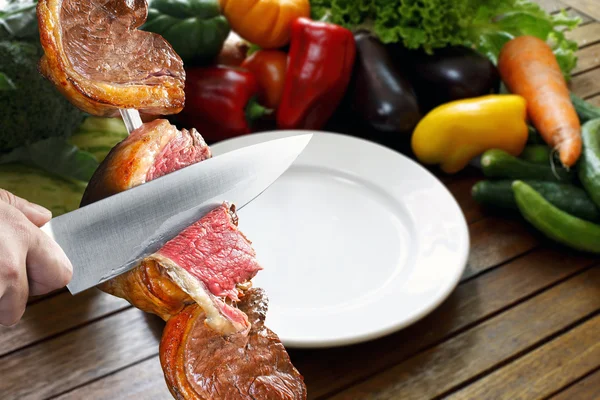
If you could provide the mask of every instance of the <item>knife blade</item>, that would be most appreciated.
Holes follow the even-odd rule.
[[[310,141],[312,134],[303,135],[268,141],[223,154],[185,168],[52,219],[42,230],[52,237],[63,249],[73,265],[73,278],[67,286],[71,293],[75,294],[113,278],[132,269],[144,258],[156,252],[169,240],[210,211],[225,202],[235,205],[239,210],[262,193],[286,171]]]

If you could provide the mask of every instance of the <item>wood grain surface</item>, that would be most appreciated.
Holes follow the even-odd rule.
[[[461,400],[491,398],[511,400],[529,398],[544,398],[559,391],[567,384],[597,368],[597,364],[600,359],[600,344],[597,337],[600,331],[600,316],[595,317],[518,360],[502,368],[462,390],[449,398],[449,400]]]
[[[569,6],[581,13],[585,14],[594,19],[600,21],[600,9],[599,4],[597,0],[561,0],[561,2],[568,6]]]
[[[447,399],[600,400],[600,257],[575,252],[550,242],[529,226],[517,215],[484,208],[472,200],[470,189],[482,177],[478,170],[470,167],[459,174],[450,176],[436,172],[458,203],[469,225],[471,249],[467,267],[460,283],[448,299],[429,315],[407,328],[380,339],[347,347],[313,350],[289,350],[293,361],[305,378],[310,399]],[[161,320],[131,307],[128,303],[93,289],[72,297],[65,289],[32,299],[22,321],[12,328],[0,328],[0,400],[142,399],[147,400],[170,399],[158,358],[158,345],[164,324]],[[600,7],[597,0],[579,1],[538,0],[550,12],[558,12],[564,8],[568,14],[580,16],[585,23],[567,35],[579,44],[579,65],[570,83],[571,91],[600,107],[600,22],[594,21],[589,5]]]
[[[594,399],[600,399],[600,369],[596,368],[595,372],[581,379],[551,398],[553,400]]]

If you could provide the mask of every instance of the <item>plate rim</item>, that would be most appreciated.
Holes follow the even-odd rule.
[[[465,216],[455,198],[445,185],[433,173],[417,162],[404,154],[378,143],[362,138],[343,133],[324,131],[290,130],[275,130],[255,133],[228,139],[212,144],[210,149],[215,149],[212,156],[217,156],[226,152],[260,142],[285,137],[310,133],[314,135],[312,141],[316,135],[328,135],[336,140],[349,140],[377,148],[380,151],[391,153],[394,157],[398,157],[411,164],[434,181],[437,189],[445,192],[454,209],[465,241],[459,245],[460,250],[455,261],[458,266],[455,272],[445,285],[441,286],[439,293],[434,300],[428,302],[416,312],[410,314],[408,318],[403,318],[383,328],[377,328],[363,333],[352,335],[338,339],[327,338],[323,339],[313,338],[297,339],[283,338],[279,336],[285,346],[289,348],[304,349],[332,348],[353,345],[379,339],[407,328],[431,313],[441,305],[455,290],[464,274],[470,252],[470,234]],[[220,151],[223,147],[226,151]]]

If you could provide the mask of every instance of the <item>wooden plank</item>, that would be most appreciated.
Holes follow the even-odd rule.
[[[566,10],[566,14],[571,17],[579,17],[581,21],[581,25],[583,25],[594,21],[591,17],[578,11],[568,7],[564,10]]]
[[[294,363],[305,376],[311,399],[319,397],[390,365],[396,364],[399,357],[403,358],[480,319],[522,299],[572,275],[597,261],[575,254],[565,254],[546,249],[540,250],[501,268],[460,286],[448,301],[426,319],[402,332],[380,340],[346,348],[308,351],[290,351]],[[64,395],[61,399],[112,399],[118,392],[119,398],[168,399],[158,358],[156,357],[115,373]],[[369,360],[361,363],[361,368],[356,368],[356,360]]]
[[[57,295],[61,293],[67,292],[67,288],[65,286],[64,288],[58,289],[46,294],[42,295],[34,296],[30,296],[27,303],[28,305],[34,303],[38,302],[47,298],[49,298]]]
[[[578,60],[576,68],[573,70],[573,74],[575,74],[595,68],[600,65],[600,43],[595,45],[589,46],[577,51]]]
[[[306,351],[289,351],[296,366],[304,376],[308,386],[310,399],[320,398],[367,377],[379,371],[397,364],[422,350],[451,336],[552,285],[597,262],[597,260],[572,253],[555,251],[550,249],[539,249],[506,265],[459,286],[445,303],[424,319],[406,329],[381,339],[349,347]]]
[[[471,250],[469,256],[467,267],[462,279],[469,278],[490,268],[496,266],[522,254],[532,249],[539,244],[538,236],[534,233],[532,229],[528,229],[525,222],[519,217],[512,218],[508,216],[501,217],[491,217],[477,222],[469,226],[471,242]]]
[[[486,217],[486,214],[484,210],[473,198],[471,194],[471,190],[474,184],[483,178],[480,176],[478,177],[466,177],[463,179],[447,184],[447,188],[456,200],[461,208],[466,220],[469,225]]]
[[[533,2],[538,4],[545,10],[549,13],[554,13],[559,11],[562,9],[566,8],[567,6],[559,0],[533,0]]]
[[[600,107],[600,95],[593,97],[587,100],[588,101],[592,104],[597,106]]]
[[[574,76],[569,83],[569,86],[572,92],[578,96],[584,98],[595,95],[600,93],[600,68],[596,68],[587,72]]]
[[[569,31],[565,34],[567,38],[576,41],[579,47],[583,47],[591,45],[600,42],[600,23],[596,22],[592,22],[585,25],[580,26],[572,31]]]
[[[153,355],[157,354],[159,340],[164,323],[156,317],[132,308],[52,339],[0,358],[0,391],[3,400],[14,400],[40,399],[56,395],[130,365]]]
[[[600,365],[600,316],[597,316],[503,368],[491,374],[449,397],[448,400],[490,399],[503,400],[545,398],[585,375]],[[581,399],[581,397],[570,397],[576,399]]]
[[[63,293],[41,302],[36,303],[26,309],[24,316],[18,324],[10,328],[0,327],[0,356],[5,354],[73,328],[111,313],[130,307],[125,300],[103,293],[96,289],[92,289],[73,296],[69,292]]]
[[[600,370],[599,370],[573,385],[564,390],[551,398],[551,400],[595,400],[600,399]]]
[[[600,284],[600,269],[593,268],[501,314],[410,359],[332,397],[336,400],[355,399],[401,399],[405,400],[430,398],[441,396],[467,381],[508,361],[598,310],[598,299]],[[365,360],[360,365],[370,362]],[[561,305],[555,307],[549,305]]]
[[[565,4],[580,12],[585,14],[589,16],[598,21],[600,21],[600,8],[597,0],[560,0]]]
[[[78,388],[55,399],[58,400],[78,400],[83,399],[106,400],[113,400],[117,397],[123,400],[136,400],[140,399],[149,400],[159,400],[170,399],[172,397],[166,385],[158,356],[155,356],[145,361],[111,375],[87,385]]]

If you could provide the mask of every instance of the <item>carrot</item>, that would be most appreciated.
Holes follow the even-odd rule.
[[[568,87],[557,61],[550,47],[541,39],[531,36],[520,36],[506,43],[500,53],[498,63],[499,72],[508,89],[515,94],[520,95],[526,99],[529,118],[548,145],[552,147],[559,152],[561,162],[566,167],[574,166],[581,154],[582,149],[581,126],[578,116],[571,101]]]

